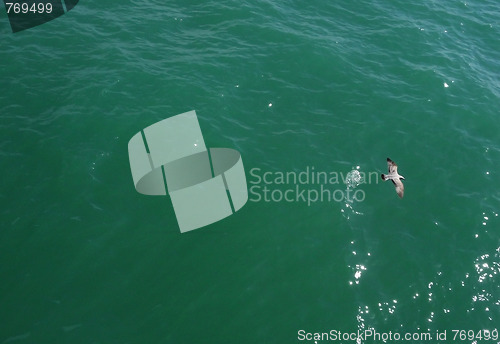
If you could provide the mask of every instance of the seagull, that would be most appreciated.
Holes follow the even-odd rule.
[[[388,168],[388,170],[389,174],[381,174],[382,181],[383,180],[391,180],[395,186],[396,191],[400,198],[403,198],[404,192],[404,186],[401,180],[405,179],[403,176],[398,174],[397,170],[397,166],[395,162],[394,162],[389,158],[387,158]]]

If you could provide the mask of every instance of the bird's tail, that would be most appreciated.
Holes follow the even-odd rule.
[[[383,179],[385,182],[386,178],[385,174],[381,174],[382,181]]]

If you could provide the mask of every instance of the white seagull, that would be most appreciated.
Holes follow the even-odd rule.
[[[382,181],[383,180],[391,180],[395,186],[396,191],[400,198],[403,198],[404,192],[404,186],[401,180],[405,179],[403,176],[398,174],[397,170],[397,166],[395,162],[394,162],[389,158],[387,158],[388,168],[388,174],[381,174]]]

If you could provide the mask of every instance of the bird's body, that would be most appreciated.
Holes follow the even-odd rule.
[[[395,186],[396,191],[399,197],[403,199],[404,191],[404,186],[401,180],[405,179],[404,177],[398,174],[397,167],[396,163],[394,162],[389,158],[387,158],[388,168],[388,174],[381,174],[382,181],[383,180],[391,180]]]

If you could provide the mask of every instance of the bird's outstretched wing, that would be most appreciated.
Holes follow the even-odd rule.
[[[389,158],[387,158],[388,168],[388,170],[389,174],[394,173],[398,174],[397,173],[397,164],[394,162]]]
[[[396,191],[399,197],[402,198],[403,198],[404,194],[404,186],[402,182],[399,178],[394,179],[396,180],[392,180],[395,186]]]

